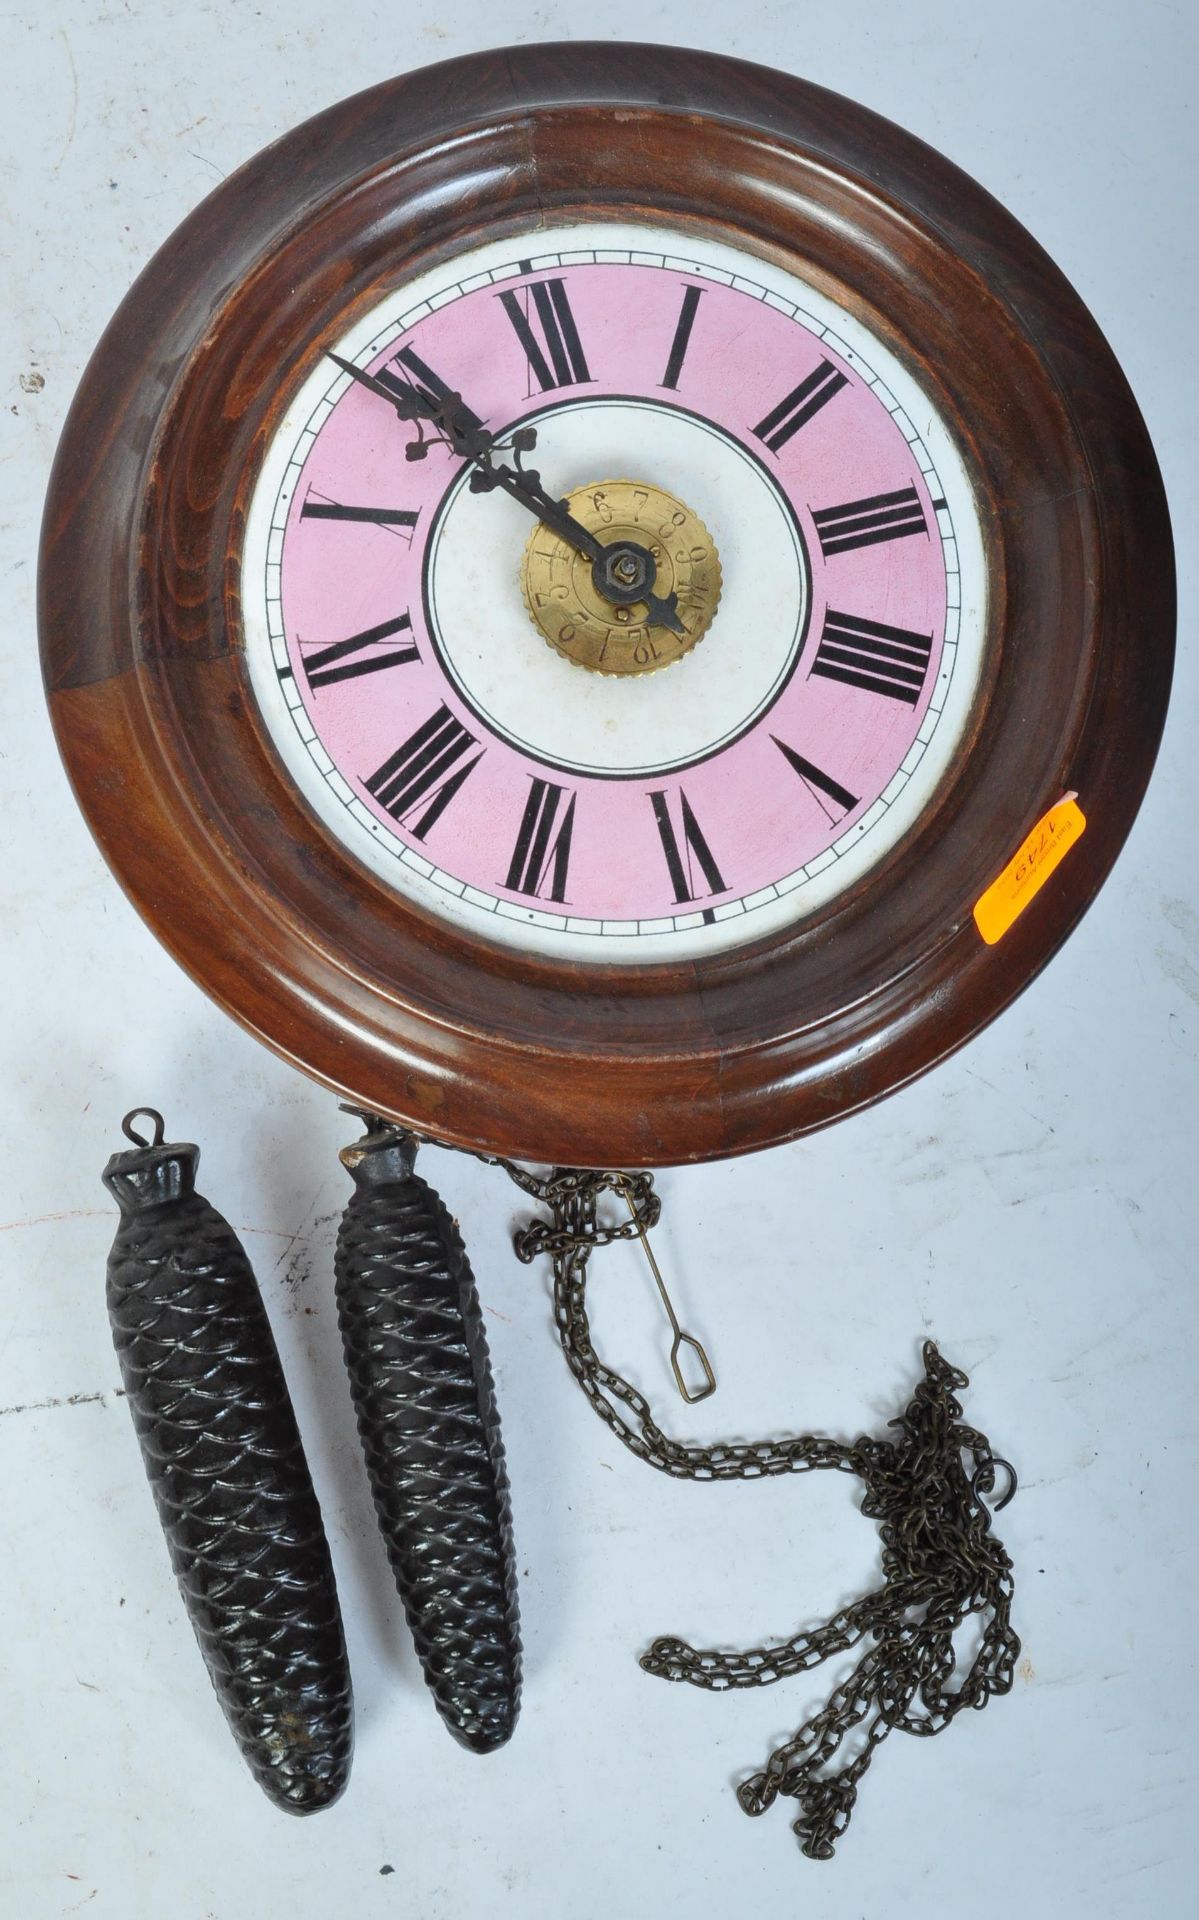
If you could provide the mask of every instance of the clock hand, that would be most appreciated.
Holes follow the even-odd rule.
[[[436,418],[436,414],[414,387],[397,381],[394,386],[387,384],[336,353],[328,351],[326,355],[344,372],[370,391],[383,399],[396,410],[401,419]]]
[[[476,465],[470,481],[471,491],[489,491],[499,486],[543,519],[589,559],[600,560],[604,546],[568,512],[564,501],[555,501],[541,485],[538,473],[495,463],[496,437],[468,416],[460,394],[448,393],[442,398],[424,394],[409,382],[383,380],[370,374],[331,350],[327,355],[345,373],[393,407],[402,420],[427,420],[438,427],[454,453]],[[536,445],[533,429],[523,429],[513,435],[511,444],[518,455]],[[423,443],[411,444],[408,458],[424,457]]]
[[[593,584],[601,596],[618,605],[646,604],[648,626],[660,625],[680,634],[685,631],[677,612],[677,593],[664,598],[653,593],[657,565],[648,549],[627,540],[605,545],[574,517],[563,500],[553,498],[542,485],[538,472],[520,467],[520,455],[535,445],[534,429],[518,429],[509,442],[516,459],[511,467],[494,458],[499,443],[465,408],[461,395],[451,392],[439,397],[424,393],[409,382],[380,380],[331,350],[326,354],[342,371],[394,408],[401,420],[426,420],[437,427],[454,453],[475,465],[469,482],[472,492],[489,492],[499,487],[591,561]],[[409,445],[408,458],[423,458],[425,444],[421,441]]]
[[[652,592],[657,566],[649,550],[631,541],[601,542],[570,513],[565,501],[554,499],[541,484],[538,472],[496,462],[490,447],[476,456],[476,468],[469,482],[472,491],[483,492],[500,487],[592,562],[592,579],[598,594],[617,605],[646,604],[648,625],[665,627],[679,634],[685,631],[677,612],[677,593],[663,599]],[[522,444],[522,434],[532,436],[531,428],[514,434],[512,443],[518,459],[529,443]]]

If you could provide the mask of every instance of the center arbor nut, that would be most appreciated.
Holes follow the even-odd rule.
[[[573,491],[565,501],[571,514],[608,549],[600,563],[592,561],[542,523],[532,531],[521,562],[521,585],[530,617],[547,642],[567,660],[592,671],[615,676],[645,674],[672,664],[693,648],[711,626],[721,595],[721,566],[712,538],[698,516],[666,490],[637,482],[618,480],[592,484]],[[646,623],[646,602],[628,597],[640,584],[663,600],[675,593],[682,632]],[[652,584],[642,579],[646,552],[656,568]],[[596,576],[610,586],[611,598],[601,592]]]

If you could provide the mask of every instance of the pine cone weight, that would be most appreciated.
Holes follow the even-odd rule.
[[[214,1687],[243,1757],[275,1805],[301,1815],[333,1803],[347,1782],[352,1754],[352,1696],[346,1651],[327,1542],[272,1333],[246,1254],[229,1224],[193,1189],[199,1151],[191,1144],[162,1145],[162,1120],[153,1143],[112,1157],[102,1176],[122,1211],[108,1266],[108,1308],[126,1393],[175,1572]]]
[[[520,1705],[520,1641],[508,1487],[484,1329],[471,1269],[459,1234],[437,1194],[413,1169],[417,1142],[401,1130],[372,1120],[367,1136],[340,1155],[356,1184],[341,1223],[336,1254],[336,1293],[347,1366],[378,1519],[420,1661],[440,1713],[456,1739],[475,1752],[491,1752],[510,1738]]]

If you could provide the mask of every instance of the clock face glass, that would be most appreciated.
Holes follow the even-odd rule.
[[[243,556],[243,617],[250,676],[267,729],[310,807],[375,874],[429,912],[513,946],[591,961],[677,960],[732,947],[794,924],[856,882],[920,820],[962,742],[984,652],[985,574],[979,515],[961,457],[932,401],[878,336],[820,289],[750,254],[663,229],[609,223],[566,226],[476,249],[398,288],[330,346],[386,389],[367,387],[326,356],[290,402],[255,483]],[[653,594],[673,608],[670,625],[598,590],[591,560],[502,488],[472,490],[473,465],[388,403],[388,383],[436,396],[450,390],[497,441],[494,461],[517,468],[511,435],[524,428],[518,459],[602,546],[629,543],[654,558]]]

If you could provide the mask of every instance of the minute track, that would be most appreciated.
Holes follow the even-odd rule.
[[[805,639],[791,668],[772,679],[765,706],[756,706],[746,718],[750,726],[737,725],[737,710],[722,702],[713,711],[712,748],[670,761],[664,790],[670,792],[676,840],[683,847],[676,775],[685,773],[686,799],[707,843],[720,877],[737,883],[737,897],[717,891],[711,907],[702,896],[706,881],[692,851],[695,884],[702,891],[693,909],[689,900],[677,902],[672,912],[662,914],[662,894],[669,900],[667,869],[659,842],[657,868],[658,902],[644,889],[638,911],[598,914],[587,909],[596,904],[596,875],[604,871],[604,860],[597,860],[594,838],[599,821],[607,818],[608,801],[599,809],[580,783],[599,780],[635,789],[643,781],[641,793],[659,786],[661,761],[649,756],[635,766],[633,755],[627,770],[619,764],[605,763],[605,756],[588,751],[586,743],[578,742],[576,753],[564,758],[555,752],[549,725],[560,703],[555,696],[544,699],[530,688],[514,730],[512,710],[493,697],[499,679],[506,677],[514,690],[524,685],[529,643],[525,641],[520,662],[494,653],[494,602],[476,600],[473,606],[461,596],[447,596],[447,583],[455,576],[464,581],[474,577],[476,551],[482,580],[494,577],[494,562],[488,557],[493,545],[486,530],[494,525],[503,532],[510,522],[480,516],[464,500],[472,466],[450,465],[448,451],[430,443],[430,454],[406,470],[414,476],[422,476],[427,468],[430,483],[445,485],[444,476],[450,475],[450,488],[438,496],[427,485],[404,506],[421,512],[413,559],[420,562],[423,621],[418,622],[416,639],[425,648],[426,630],[434,659],[460,695],[465,705],[449,704],[482,744],[498,725],[502,739],[524,755],[523,769],[495,758],[496,748],[490,746],[487,775],[472,776],[468,790],[457,797],[420,841],[411,835],[403,819],[396,823],[414,854],[433,855],[433,872],[425,865],[417,866],[422,881],[451,903],[461,899],[464,911],[486,913],[492,925],[509,919],[539,934],[538,943],[620,957],[638,940],[656,948],[665,935],[666,951],[670,942],[689,938],[695,952],[701,939],[716,951],[751,937],[751,928],[775,923],[790,911],[789,901],[821,883],[825,892],[846,855],[861,863],[857,851],[885,820],[882,845],[895,831],[890,820],[903,818],[891,794],[881,810],[870,801],[873,788],[857,778],[843,779],[846,768],[838,765],[834,775],[829,757],[811,730],[810,725],[797,723],[793,706],[775,722],[775,731],[807,766],[826,774],[839,791],[835,798],[829,787],[805,779],[796,768],[788,768],[777,747],[768,746],[770,774],[756,749],[746,744],[754,726],[770,711],[772,702],[791,698],[789,689],[796,680],[813,688],[836,686],[823,674],[808,679],[815,651]],[[575,446],[577,423],[609,419],[617,426],[611,408],[629,408],[630,444],[640,444],[643,433],[655,436],[644,444],[656,447],[658,443],[658,421],[692,422],[698,440],[716,449],[726,444],[715,422],[697,413],[694,401],[708,399],[702,387],[704,361],[720,331],[722,307],[708,304],[729,298],[728,289],[708,280],[703,262],[689,261],[682,284],[670,270],[639,265],[630,270],[641,276],[636,297],[627,296],[628,310],[641,312],[649,281],[660,281],[663,299],[653,308],[653,322],[644,325],[649,365],[637,369],[637,381],[648,380],[650,392],[624,386],[617,393],[602,378],[604,365],[631,372],[627,354],[613,352],[611,339],[596,327],[595,306],[588,292],[590,274],[617,270],[615,264],[590,266],[573,256],[561,258],[562,277],[569,290],[581,337],[591,349],[601,337],[606,341],[602,355],[598,352],[588,358],[588,370],[600,376],[577,398],[559,392],[546,396],[549,404],[516,414],[514,419],[506,380],[518,391],[525,384],[518,353],[519,343],[503,316],[496,291],[522,281],[527,284],[528,269],[548,277],[558,265],[552,248],[526,264],[520,272],[493,266],[486,275],[467,275],[464,267],[457,274],[468,280],[485,280],[477,296],[480,314],[490,311],[496,317],[487,322],[487,339],[495,347],[496,328],[507,352],[502,378],[480,383],[473,373],[468,334],[431,330],[431,319],[456,313],[458,305],[471,297],[471,286],[436,293],[436,314],[430,316],[430,324],[412,313],[410,294],[406,318],[400,320],[405,309],[395,307],[396,321],[381,331],[377,322],[369,334],[364,326],[346,347],[334,346],[342,358],[353,358],[360,366],[394,366],[398,374],[408,362],[397,358],[402,342],[414,343],[417,355],[430,370],[438,370],[446,387],[459,381],[470,390],[475,410],[485,415],[487,430],[509,439],[525,426],[535,427],[538,437],[539,465],[577,475],[581,459],[583,474],[616,471],[610,455],[598,466]],[[537,778],[571,791],[579,789],[572,832],[569,902],[554,900],[553,860],[523,896],[529,903],[527,923],[520,919],[519,884],[510,890],[503,886],[510,870],[523,807]],[[802,822],[801,841],[794,849],[795,860],[778,859],[768,874],[753,862],[748,875],[740,867],[740,828],[731,842],[725,837],[724,805],[714,804],[707,784],[692,788],[694,775],[686,769],[714,768],[718,760],[724,765],[724,744],[743,743],[726,764],[741,769],[732,775],[735,781],[760,780],[768,783],[772,797],[762,796],[768,846],[777,833],[776,821]],[[784,504],[790,522],[795,488],[786,466],[762,440],[754,440],[747,423],[765,415],[765,399],[759,379],[750,407],[737,403],[737,440],[734,441],[740,460],[751,462]],[[664,392],[661,384],[668,349],[677,330],[686,285],[696,286],[695,323],[687,347],[682,378],[689,404],[681,407],[673,390]],[[910,417],[914,405],[902,391],[889,395],[886,409],[899,415],[896,424],[904,439],[898,442],[902,454],[905,440],[923,475],[929,476],[929,492],[961,506],[957,481],[951,486],[934,484],[932,477],[937,470],[929,454],[915,436]],[[396,675],[361,676],[358,685],[392,691],[405,697],[404,723],[389,742],[391,753],[419,719],[437,704],[436,696],[425,705],[426,695],[407,677],[418,669],[406,667],[403,681]],[[870,394],[876,377],[855,342],[853,371],[859,377],[835,390],[836,405],[821,407],[803,424],[804,444],[809,447],[808,435],[825,432],[827,423],[835,418],[841,431],[841,410],[851,394]],[[492,847],[487,873],[476,873],[459,861],[464,835],[481,831],[491,842],[493,821],[502,816],[508,822],[503,847]],[[771,364],[794,366],[791,381],[819,369],[823,360],[836,370],[842,363],[833,357],[842,347],[834,341],[822,351],[795,347],[768,355]],[[947,511],[935,523],[923,485],[919,495],[932,535],[939,570],[942,546],[951,565],[956,555]],[[726,633],[723,599],[713,639],[720,639],[720,649],[731,654],[734,632],[743,635],[743,644],[755,636],[748,650],[756,654],[759,645],[754,630],[760,623],[746,624],[743,618],[734,625],[731,611]],[[314,482],[326,497],[371,498],[361,486],[357,492],[343,480],[342,489],[330,483],[331,470],[309,466],[305,484]],[[837,574],[844,590],[838,603],[843,607],[857,577],[855,556],[846,555]],[[330,543],[337,538],[336,528],[315,526],[306,538],[320,537],[328,564],[341,565]],[[369,828],[375,862],[385,866],[390,846],[386,829]],[[327,388],[325,408],[313,418],[313,429],[319,429],[330,408],[338,410],[346,382]],[[907,782],[925,754],[927,734],[913,748],[900,775],[901,784]],[[486,687],[473,675],[469,660],[493,656],[497,661]],[[462,493],[461,524],[466,543],[445,541],[442,524],[459,525],[455,503]],[[810,578],[795,597],[785,596],[783,602],[804,611],[814,603]],[[612,822],[612,839],[638,861],[643,857],[633,851],[626,826]],[[868,484],[844,484],[838,498],[847,501],[871,498]],[[805,857],[819,834],[829,842],[821,859],[814,864]],[[940,713],[949,679],[929,680]],[[386,497],[386,481],[377,472],[371,481],[374,498]],[[387,754],[372,747],[367,767],[381,767]],[[806,501],[797,502],[799,524],[811,527]],[[542,715],[547,723],[529,736],[524,723]],[[953,657],[957,615],[953,633],[946,636],[950,651],[944,657],[947,671]],[[577,740],[564,718],[558,733],[573,744]],[[473,631],[470,654],[453,643]],[[342,797],[342,806],[348,805],[365,824],[359,802]],[[818,804],[808,808],[799,800],[802,785]],[[823,554],[814,538],[811,550],[819,569]],[[781,378],[775,390],[776,408],[788,382]],[[472,528],[484,536],[482,549],[469,537]],[[841,794],[859,802],[854,810],[842,806]],[[870,605],[870,596],[863,593],[848,604]],[[822,619],[820,587],[815,592],[816,617]],[[394,845],[403,867],[409,866],[401,845]],[[734,820],[748,817],[743,806],[734,812]],[[913,618],[902,623],[913,632],[919,624]],[[536,827],[528,844],[532,853],[537,838]],[[662,740],[673,747],[673,736],[668,730]],[[793,404],[786,416],[789,419],[803,401]],[[690,695],[672,705],[690,705]],[[403,591],[411,593],[410,580],[404,579]],[[426,438],[438,429],[425,425]],[[503,773],[502,791],[494,785]],[[853,813],[853,828],[849,828],[848,814]],[[372,795],[363,795],[369,808]],[[350,409],[355,420],[361,410]],[[421,686],[432,688],[429,678]]]

